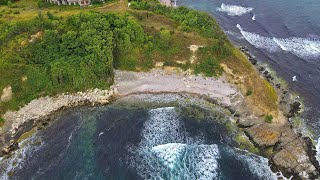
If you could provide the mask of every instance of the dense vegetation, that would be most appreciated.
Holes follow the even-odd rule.
[[[13,0],[0,0],[0,5],[7,5],[12,3],[13,2],[15,1]]]
[[[59,19],[50,14],[45,17],[41,14],[37,17],[31,20],[25,21],[21,21],[12,25],[3,23],[0,27],[2,33],[0,39],[0,56],[0,71],[2,75],[0,82],[0,90],[10,84],[15,95],[13,100],[7,103],[1,103],[1,110],[5,110],[4,106],[15,107],[33,99],[40,95],[51,94],[67,91],[78,91],[96,87],[101,88],[105,88],[112,83],[113,75],[113,62],[114,56],[121,56],[122,51],[126,52],[130,46],[136,43],[141,44],[144,39],[142,28],[135,22],[126,17],[122,17],[109,14],[106,15],[98,13],[90,13],[71,16],[65,19]]]
[[[196,73],[203,73],[208,76],[215,76],[221,74],[220,61],[231,55],[232,47],[215,21],[206,14],[195,11],[182,7],[175,9],[166,7],[156,3],[136,2],[131,7],[153,11],[156,14],[133,11],[120,15],[92,12],[73,15],[65,18],[59,17],[49,11],[45,15],[40,12],[36,18],[9,23],[5,22],[0,25],[0,69],[2,77],[0,81],[0,90],[11,84],[14,96],[9,102],[0,102],[0,115],[8,109],[14,109],[40,96],[54,94],[68,91],[69,92],[79,91],[97,87],[106,89],[113,81],[113,67],[125,70],[149,70],[158,61],[162,61],[168,66],[179,66],[185,69],[190,68]],[[198,51],[197,60],[193,65],[189,61],[191,53],[187,47],[193,43],[201,43],[207,45]],[[177,60],[184,60],[188,63],[182,64],[176,63]],[[159,21],[160,25],[154,24],[150,25],[148,21],[154,22]],[[145,3],[145,7],[141,8],[141,3]]]

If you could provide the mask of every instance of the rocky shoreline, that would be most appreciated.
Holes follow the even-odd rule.
[[[269,158],[271,161],[273,168],[282,172],[288,177],[293,174],[293,179],[318,179],[320,175],[320,168],[319,163],[316,159],[316,149],[310,137],[304,137],[301,132],[296,132],[291,118],[300,117],[302,102],[290,92],[289,88],[284,84],[268,70],[265,66],[261,65],[257,61],[247,48],[243,46],[239,48],[245,55],[260,75],[268,81],[276,90],[280,98],[279,105],[280,109],[287,120],[287,121],[283,126],[273,127],[270,124],[258,121],[238,120],[239,125],[245,128],[245,131],[249,138],[258,146],[265,149],[272,147],[274,152]],[[270,141],[266,142],[261,138],[260,133],[266,129],[268,129],[269,134],[274,136]]]
[[[251,108],[247,106],[245,99],[233,84],[228,83],[224,76],[216,79],[193,75],[187,72],[180,71],[176,69],[157,69],[150,72],[139,73],[135,72],[119,71],[115,71],[115,83],[110,90],[91,90],[85,93],[63,94],[56,97],[45,97],[34,100],[18,111],[14,112],[7,112],[4,117],[7,121],[6,125],[2,127],[0,137],[1,156],[8,154],[18,148],[18,140],[22,134],[29,131],[36,126],[39,130],[49,124],[51,117],[55,113],[67,108],[86,105],[102,105],[107,104],[116,98],[137,93],[189,93],[207,97],[215,101],[219,105],[228,109],[233,115],[237,122],[238,127],[242,128],[245,133],[252,142],[261,150],[261,154],[270,159],[272,167],[275,172],[280,171],[287,177],[294,175],[294,179],[316,179],[319,175],[319,165],[315,157],[315,150],[310,139],[302,137],[302,135],[294,132],[292,126],[289,121],[278,123],[267,123],[262,116],[250,112]],[[290,97],[290,94],[287,88],[278,83],[277,79],[265,71],[259,71],[276,88],[281,99],[280,103],[280,107],[283,112],[288,118],[299,114],[300,109],[296,101]],[[248,58],[256,67],[258,72],[259,67],[251,55],[249,56],[247,51],[242,51],[247,54]]]
[[[87,105],[103,105],[107,104],[111,102],[117,92],[117,88],[112,88],[109,90],[101,90],[99,89],[89,90],[85,92],[81,92],[68,94],[68,93],[59,95],[54,97],[43,97],[34,100],[22,108],[17,111],[9,111],[2,116],[6,119],[6,123],[1,127],[0,132],[0,157],[10,153],[18,148],[18,139],[25,133],[36,127],[40,129],[49,124],[51,117],[56,113],[62,110],[69,108]]]

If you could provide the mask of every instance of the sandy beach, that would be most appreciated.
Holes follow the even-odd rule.
[[[224,76],[218,78],[210,77],[205,77],[201,75],[194,75],[174,69],[164,70],[159,69],[155,69],[149,72],[138,72],[118,71],[120,70],[115,71],[115,82],[114,87],[117,88],[119,95],[127,95],[133,93],[137,93],[150,92],[154,93],[169,92],[184,92],[197,94],[201,95],[205,95],[211,98],[216,99],[218,103],[224,106],[235,106],[239,105],[242,101],[243,97],[241,93],[239,92],[235,86],[228,83]]]

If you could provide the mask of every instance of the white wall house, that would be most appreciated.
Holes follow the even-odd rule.
[[[81,6],[85,6],[90,4],[91,2],[91,0],[48,0],[49,2],[60,5],[75,5],[79,4]]]

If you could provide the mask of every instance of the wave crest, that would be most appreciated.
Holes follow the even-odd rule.
[[[228,14],[230,16],[240,16],[247,13],[251,12],[254,9],[250,7],[245,7],[234,5],[227,5],[223,3],[222,2],[221,7],[217,8],[217,11],[224,12]]]
[[[237,27],[240,31],[243,37],[251,44],[256,47],[261,49],[265,49],[270,52],[279,52],[283,51],[291,53],[301,58],[308,59],[314,59],[320,57],[320,41],[311,39],[294,37],[286,38],[267,37],[263,36],[243,30],[243,28],[238,24],[237,23]]]

